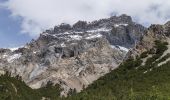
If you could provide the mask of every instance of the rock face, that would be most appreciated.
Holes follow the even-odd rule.
[[[114,16],[107,19],[103,19],[96,21],[88,23],[84,21],[80,21],[75,24],[71,26],[67,24],[63,24],[54,27],[54,29],[47,30],[39,35],[41,36],[37,40],[33,40],[28,44],[21,48],[14,50],[4,49],[0,49],[0,72],[7,71],[11,72],[12,76],[18,75],[22,76],[22,78],[30,87],[35,88],[39,88],[46,85],[47,82],[50,81],[60,84],[64,89],[63,94],[67,93],[71,87],[73,90],[75,87],[78,92],[85,86],[85,87],[102,76],[114,69],[122,62],[126,55],[129,49],[133,47],[141,38],[145,30],[146,29],[142,26],[133,22],[130,16],[124,15],[118,17]]]
[[[170,22],[165,23],[164,25],[160,25],[156,24],[150,26],[144,33],[144,34],[141,39],[135,46],[134,48],[129,51],[126,57],[132,56],[135,57],[136,55],[140,55],[142,53],[146,51],[150,51],[153,47],[154,49],[155,43],[155,41],[158,40],[165,42],[166,42],[170,43]]]

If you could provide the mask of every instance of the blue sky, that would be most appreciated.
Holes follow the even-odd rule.
[[[30,34],[24,34],[20,32],[21,28],[20,29],[21,23],[21,18],[17,18],[19,19],[15,18],[15,19],[11,17],[10,16],[10,11],[5,9],[0,9],[0,48],[4,48],[13,47],[21,46],[28,42],[33,38],[28,35]]]
[[[170,20],[170,0],[0,0],[0,48],[5,48],[16,47],[21,46],[28,42],[32,39],[38,37],[41,32],[45,30],[53,27],[61,23],[65,23],[72,24],[78,21],[79,20],[90,21],[97,20],[103,18],[108,18],[113,12],[117,14],[117,15],[126,14],[132,16],[132,17],[136,22],[144,25],[157,24],[162,24],[169,20]]]

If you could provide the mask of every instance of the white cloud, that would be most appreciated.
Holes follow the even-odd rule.
[[[22,32],[27,33],[28,33],[32,36],[36,36],[37,35],[44,29],[46,29],[52,27],[57,24],[64,23],[68,23],[72,24],[79,20],[83,20],[90,21],[98,19],[103,18],[109,17],[111,13],[116,12],[118,15],[123,14],[127,14],[131,16],[136,19],[139,23],[145,24],[158,23],[163,23],[168,20],[170,19],[170,1],[168,0],[8,0],[5,4],[5,5],[12,13],[11,15],[14,17],[20,17],[23,19],[22,24]]]

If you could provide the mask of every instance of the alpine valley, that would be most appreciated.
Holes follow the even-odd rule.
[[[66,24],[64,23],[41,33],[38,39],[34,40],[22,47],[13,49],[0,49],[0,100],[170,100],[170,21],[163,25],[152,25],[148,28],[145,27],[132,21],[131,17],[124,14],[120,16],[113,16],[109,18],[97,20],[92,22],[80,21],[72,25]]]

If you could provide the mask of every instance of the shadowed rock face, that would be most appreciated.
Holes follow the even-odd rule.
[[[83,86],[87,86],[100,77],[104,75],[114,69],[122,62],[128,51],[132,47],[140,40],[145,30],[146,29],[142,26],[133,22],[130,16],[124,15],[118,17],[114,16],[107,19],[103,19],[96,21],[88,23],[83,21],[78,22],[72,26],[67,24],[62,24],[44,32],[40,36],[37,40],[34,40],[30,43],[21,48],[14,51],[3,49],[0,50],[0,70],[10,71],[14,76],[19,74],[22,78],[30,87],[35,88],[39,88],[45,85],[49,81],[60,84],[64,89],[63,93],[68,92],[69,88],[76,88],[79,92]]]

